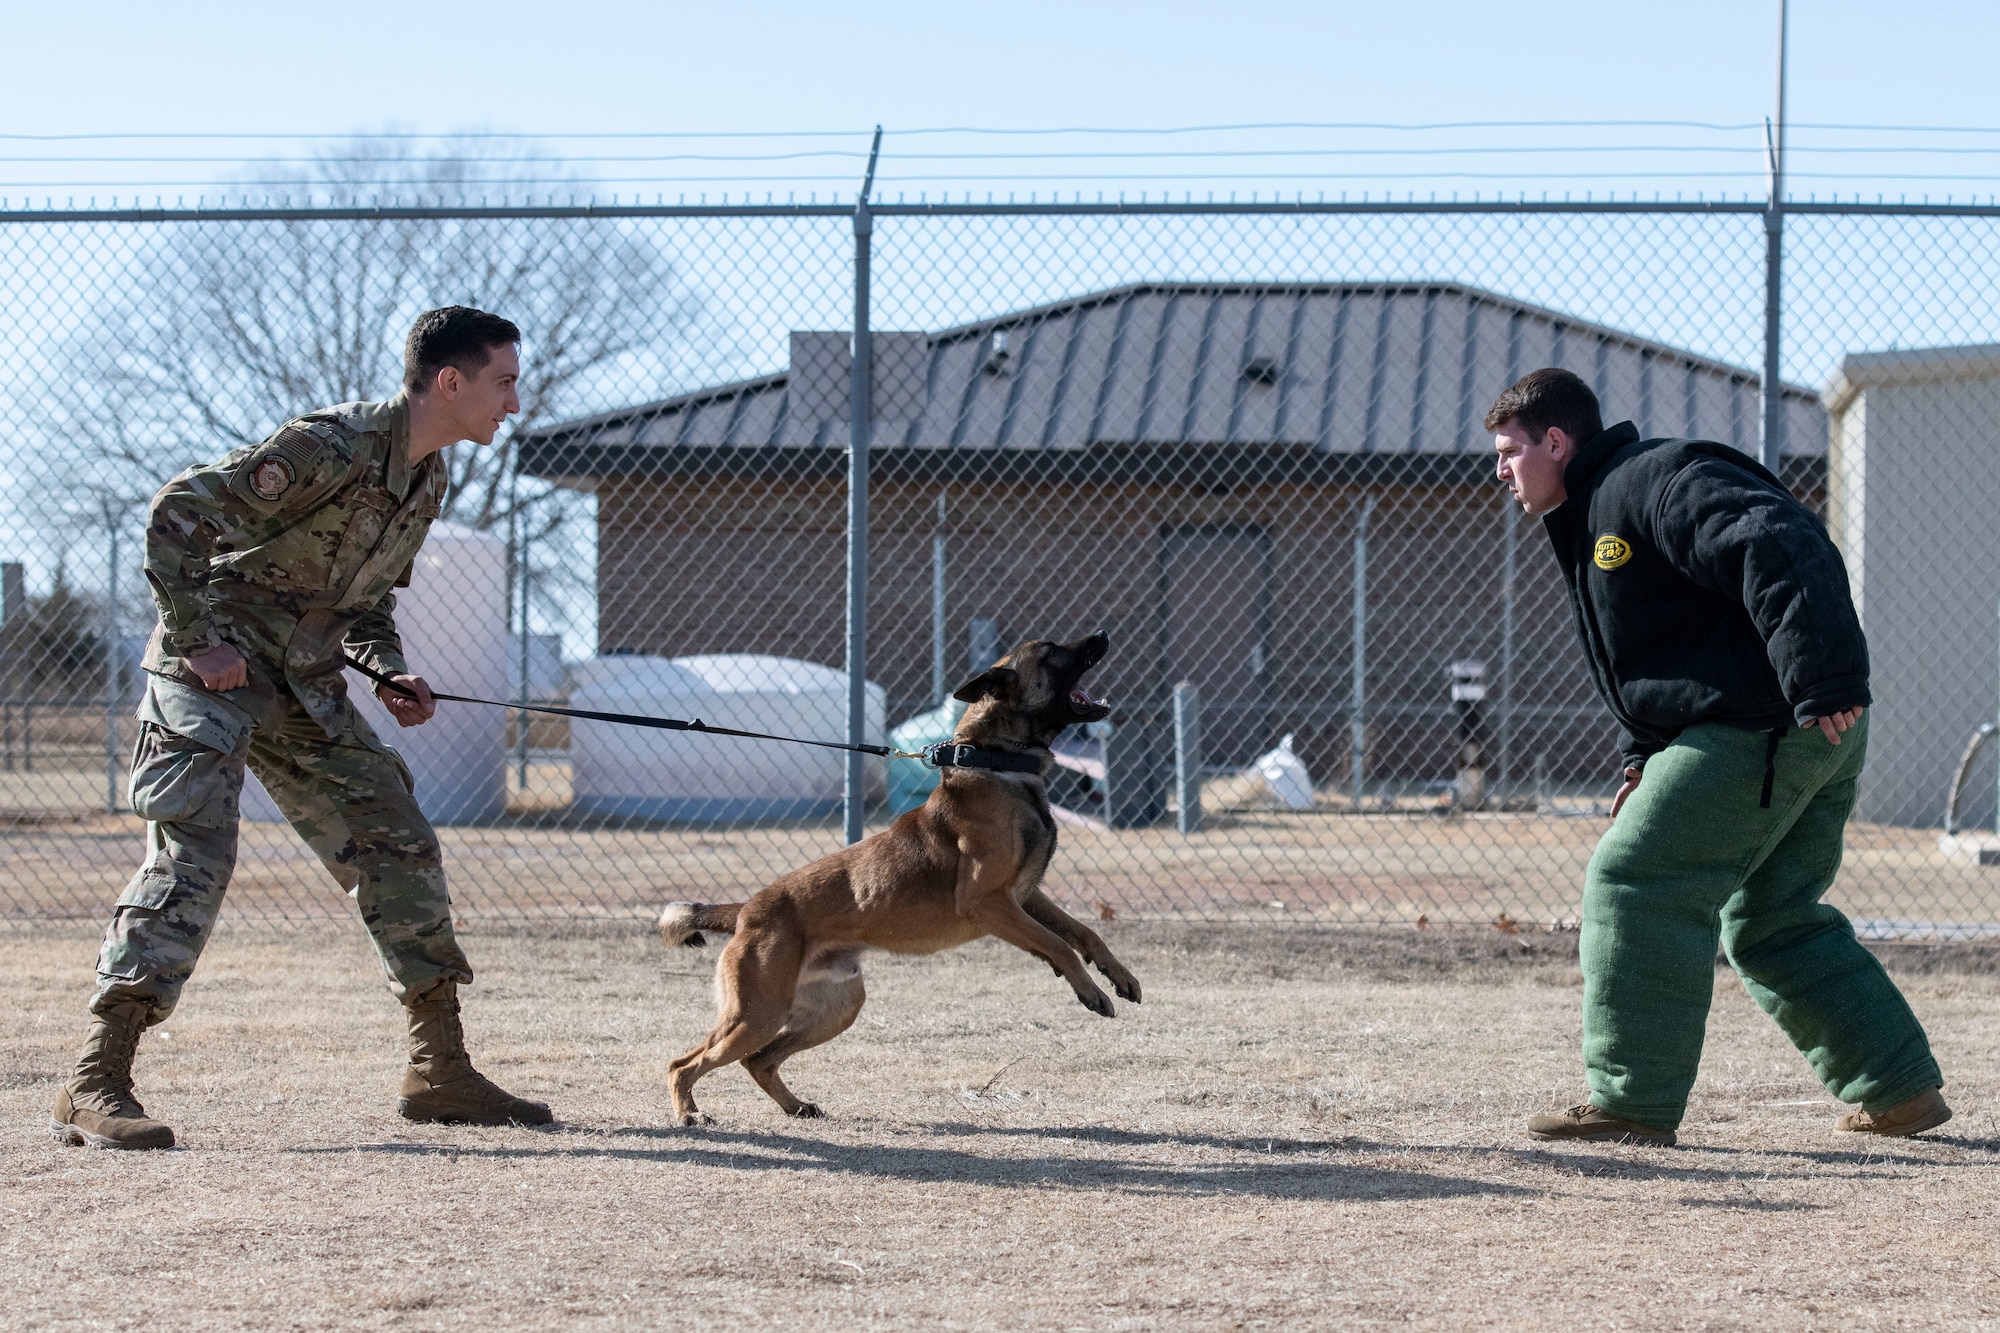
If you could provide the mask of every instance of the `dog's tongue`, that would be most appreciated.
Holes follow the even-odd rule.
[[[1070,700],[1077,705],[1084,707],[1094,707],[1098,702],[1078,687],[1070,691]]]

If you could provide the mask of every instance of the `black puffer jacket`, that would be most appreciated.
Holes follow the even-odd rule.
[[[1692,723],[1715,722],[1767,731],[1870,703],[1868,656],[1842,559],[1819,520],[1753,459],[1720,443],[1675,439],[1642,440],[1627,421],[1587,441],[1564,472],[1567,501],[1544,517],[1596,684],[1625,731],[1621,741],[1627,767],[1638,767]]]

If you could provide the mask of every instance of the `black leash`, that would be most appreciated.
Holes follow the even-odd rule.
[[[665,730],[778,741],[845,751],[856,751],[881,757],[924,758],[922,753],[899,751],[886,746],[845,744],[774,735],[708,725],[700,719],[686,720],[490,700],[433,691],[432,697],[438,700],[467,703]],[[389,690],[409,698],[416,698],[415,692],[350,657],[345,657],[347,664]]]
[[[945,742],[914,752],[883,746],[819,741],[708,725],[700,719],[687,720],[576,709],[484,699],[432,691],[435,700],[460,702],[649,728],[751,739],[761,739],[892,758],[917,759],[936,767],[961,767],[1020,772],[1040,772],[1041,761],[1029,755]],[[344,657],[346,664],[395,693],[414,700],[415,692],[351,657]]]

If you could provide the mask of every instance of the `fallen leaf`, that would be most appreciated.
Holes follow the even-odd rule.
[[[1099,900],[1094,905],[1101,920],[1108,921],[1115,919],[1116,914],[1114,908],[1106,902]]]
[[[1420,915],[1415,924],[1418,929],[1422,930],[1426,930],[1430,928],[1430,924],[1427,915]]]
[[[1519,926],[1508,914],[1503,913],[1492,923],[1495,929],[1510,935],[1518,934]]]

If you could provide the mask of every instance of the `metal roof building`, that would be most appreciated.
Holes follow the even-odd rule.
[[[1109,290],[934,333],[878,332],[873,335],[875,444],[885,447],[1072,450],[1117,445],[1277,445],[1348,454],[1484,454],[1491,448],[1480,421],[1496,392],[1538,365],[1565,365],[1593,383],[1610,422],[1632,417],[1646,434],[1700,436],[1756,452],[1758,377],[1739,367],[1453,283],[1236,285],[1149,283]],[[537,475],[577,477],[648,465],[627,450],[845,447],[848,435],[850,335],[844,332],[793,332],[788,370],[543,428],[524,439],[524,469]],[[1786,386],[1787,455],[1824,456],[1825,416],[1816,393]]]
[[[1316,778],[1359,773],[1348,785],[1434,781],[1466,742],[1445,681],[1449,665],[1477,660],[1492,668],[1491,776],[1513,791],[1533,772],[1562,782],[1610,771],[1614,729],[1578,656],[1546,542],[1495,482],[1485,410],[1521,373],[1550,364],[1572,368],[1597,387],[1609,422],[1631,417],[1650,435],[1699,435],[1753,451],[1760,416],[1757,378],[1743,369],[1456,283],[1240,285],[1151,283],[1108,290],[941,331],[875,333],[869,568],[870,677],[885,685],[892,723],[928,707],[993,642],[1106,629],[1115,648],[1096,679],[1118,702],[1116,742],[1138,823],[1164,811],[1170,698],[1183,682],[1199,691],[1205,761],[1241,765],[1288,733]],[[788,370],[543,428],[521,439],[522,470],[596,493],[599,651],[658,654],[762,653],[834,664],[842,660],[850,334],[793,331]],[[1808,491],[1824,482],[1825,414],[1815,393],[1786,388],[1789,481]]]

